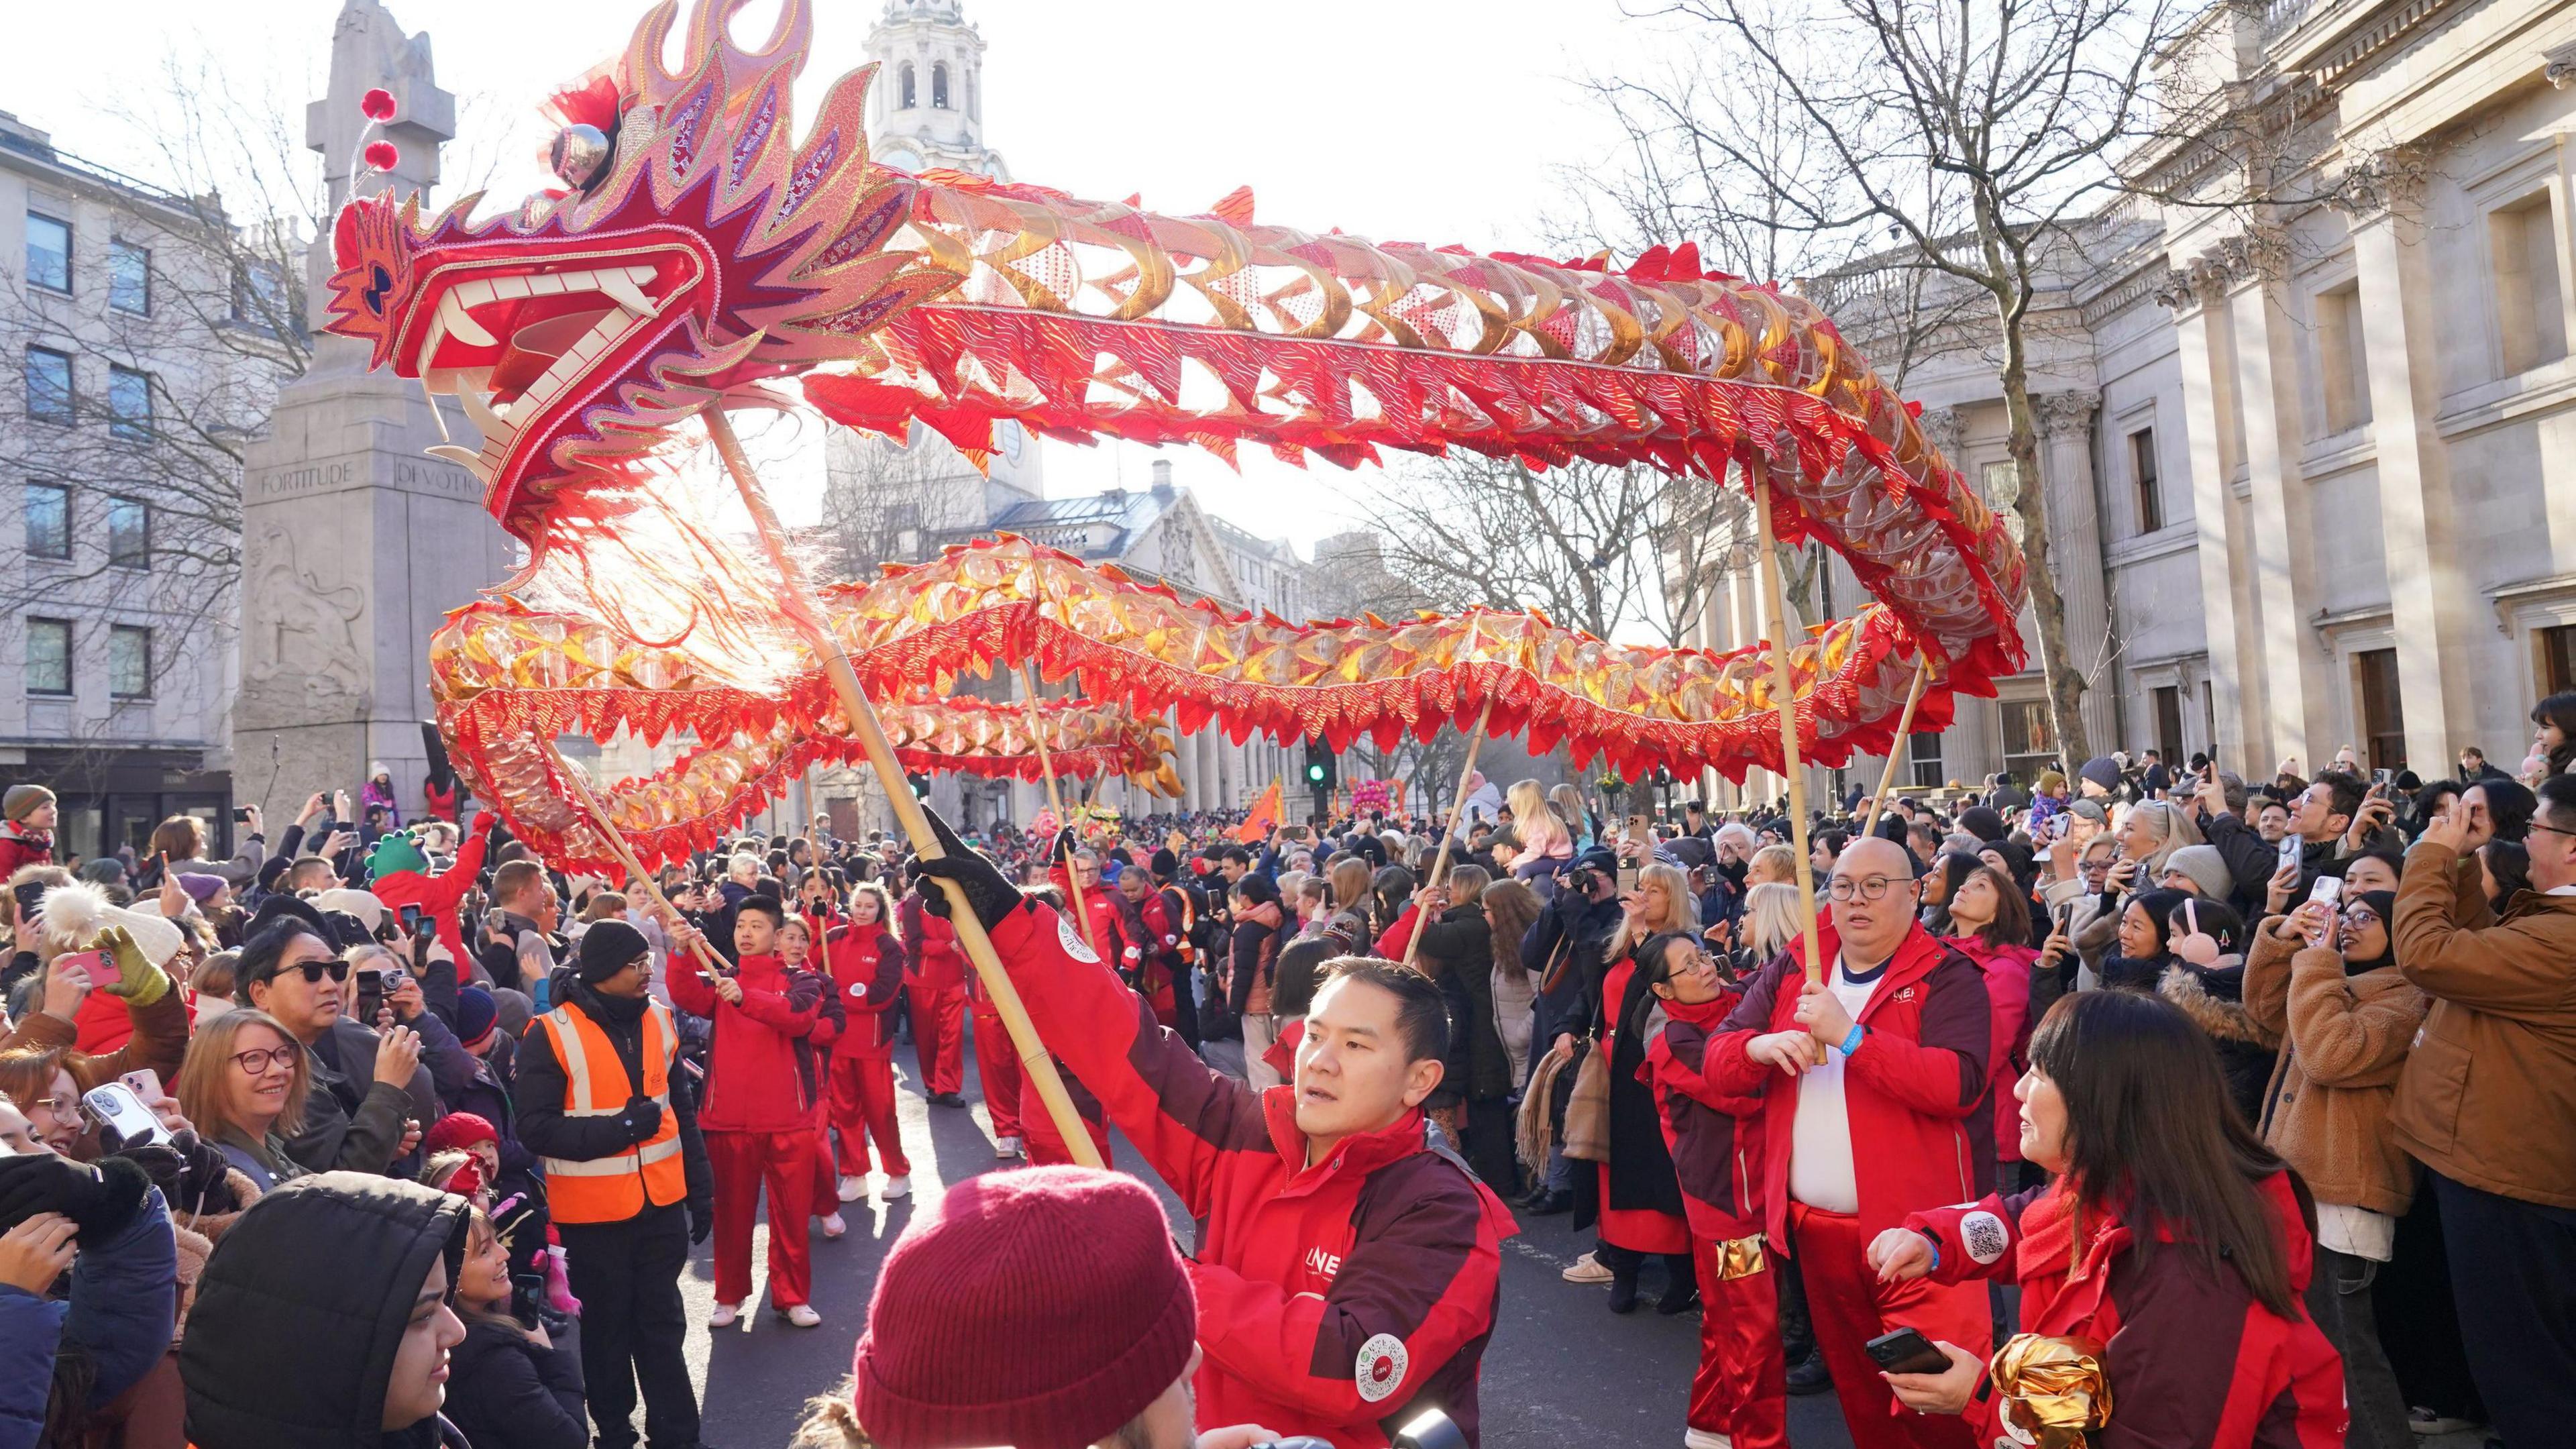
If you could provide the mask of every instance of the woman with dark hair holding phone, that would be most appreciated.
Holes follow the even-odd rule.
[[[2342,1449],[2347,1420],[2340,1360],[2300,1303],[2312,1275],[2312,1205],[2294,1175],[2225,1104],[2225,1085],[2207,1041],[2172,1003],[2124,992],[2089,992],[2058,1001],[2032,1036],[2030,1066],[2015,1088],[2022,1154],[2052,1174],[2048,1187],[1912,1215],[1871,1242],[1867,1259],[1882,1281],[1993,1279],[2021,1284],[2021,1333],[1997,1353],[1941,1342],[1946,1369],[1886,1376],[1895,1395],[1916,1412],[1964,1415],[1980,1443],[2029,1437],[2046,1424],[2089,1430],[2098,1449],[2192,1444],[2197,1449]],[[2072,1408],[2071,1419],[2039,1416]]]

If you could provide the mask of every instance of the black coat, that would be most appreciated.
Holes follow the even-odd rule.
[[[522,1333],[501,1323],[470,1323],[465,1340],[452,1351],[452,1369],[445,1412],[476,1449],[587,1449],[584,1389],[578,1355],[564,1345],[542,1350]]]
[[[1492,977],[1493,956],[1490,923],[1480,903],[1452,907],[1437,920],[1424,926],[1418,955],[1439,981],[1450,1009],[1451,1047],[1446,1085],[1456,1085],[1467,1101],[1497,1101],[1509,1097],[1512,1087],[1510,1061],[1494,1020]]]

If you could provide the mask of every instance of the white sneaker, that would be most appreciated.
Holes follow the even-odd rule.
[[[708,1325],[711,1331],[733,1327],[741,1317],[742,1304],[718,1304],[710,1315]]]
[[[1731,1440],[1729,1436],[1718,1432],[1686,1427],[1684,1449],[1731,1449]]]
[[[866,1194],[866,1179],[862,1176],[843,1175],[838,1178],[837,1187],[837,1197],[840,1202],[847,1203],[861,1200]]]
[[[848,1230],[847,1222],[841,1213],[836,1211],[821,1218],[824,1236],[828,1240],[840,1239]]]
[[[1588,1284],[1606,1284],[1613,1281],[1614,1276],[1610,1269],[1598,1262],[1594,1253],[1588,1251],[1561,1272],[1561,1277],[1568,1282]]]
[[[908,1175],[889,1177],[881,1190],[881,1197],[889,1202],[910,1196],[911,1188]]]
[[[996,1159],[1016,1158],[1023,1155],[1022,1142],[1018,1136],[999,1137],[995,1142],[994,1148]]]
[[[822,1320],[818,1312],[809,1305],[800,1303],[785,1309],[782,1316],[793,1325],[800,1328],[813,1328],[819,1326]]]

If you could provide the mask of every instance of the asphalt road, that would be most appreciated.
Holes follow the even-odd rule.
[[[1681,1443],[1688,1385],[1696,1359],[1696,1314],[1659,1318],[1646,1305],[1625,1319],[1608,1313],[1605,1288],[1564,1283],[1559,1271],[1591,1245],[1557,1218],[1525,1218],[1522,1234],[1505,1243],[1500,1318],[1482,1369],[1484,1443],[1494,1449],[1631,1449],[1673,1449]],[[928,1106],[908,1047],[899,1054],[901,1125],[912,1166],[913,1197],[889,1204],[870,1198],[844,1206],[848,1236],[829,1243],[814,1229],[813,1303],[825,1321],[815,1330],[797,1330],[761,1307],[736,1328],[717,1334],[694,1328],[687,1349],[704,1408],[706,1442],[715,1449],[782,1449],[809,1396],[830,1391],[847,1373],[878,1265],[906,1223],[950,1183],[1010,1164],[994,1159],[970,1053],[964,1110]],[[1791,1400],[1791,1436],[1800,1449],[1848,1445],[1832,1396]],[[683,1282],[693,1323],[702,1325],[713,1307],[711,1258],[702,1248]],[[1191,1235],[1189,1220],[1122,1138],[1114,1142],[1116,1165],[1155,1185],[1183,1242]],[[754,1233],[755,1282],[765,1282],[763,1226]],[[1218,1062],[1231,1069],[1239,1066],[1239,1046],[1222,1043]]]

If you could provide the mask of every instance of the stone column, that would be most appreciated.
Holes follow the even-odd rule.
[[[2309,619],[2318,612],[2320,595],[2308,492],[2298,461],[2305,443],[2296,351],[2301,329],[2284,305],[2280,276],[2287,245],[2277,233],[2262,229],[2220,244],[2231,296],[2250,488],[2251,549],[2260,601],[2261,655],[2268,708],[2261,737],[2271,756],[2255,767],[2267,771],[2279,756],[2297,755],[2309,769],[2334,735],[2325,660],[2311,637]]]
[[[2117,734],[2119,688],[2116,673],[2102,664],[2111,656],[2110,627],[2092,445],[2092,422],[2102,400],[2099,391],[2077,390],[2044,395],[2035,400],[2043,437],[2041,462],[2052,534],[2051,554],[2058,562],[2057,583],[2063,602],[2071,663],[2089,680],[2079,710],[2096,752],[2107,751]]]
[[[2213,754],[2250,778],[2268,777],[2273,760],[2255,761],[2248,751],[2263,735],[2255,722],[2262,717],[2262,670],[2246,667],[2260,657],[2252,610],[2239,608],[2233,552],[2241,544],[2224,444],[2231,391],[2227,362],[2230,341],[2223,276],[2213,263],[2204,259],[2169,273],[2156,298],[2176,311],[2204,631],[2214,714]]]
[[[2346,172],[2338,204],[2349,214],[2357,263],[2387,576],[2409,760],[2429,769],[2444,768],[2473,733],[2473,606],[2480,584],[2462,569],[2446,446],[2435,423],[2440,403],[2436,303],[2420,208],[2425,161],[2411,150],[2386,151]]]

